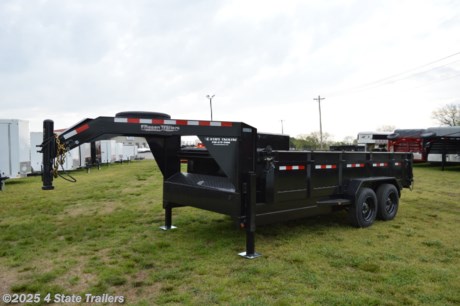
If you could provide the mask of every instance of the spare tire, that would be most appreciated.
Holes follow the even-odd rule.
[[[171,116],[167,114],[156,112],[136,111],[127,111],[123,112],[120,112],[115,115],[115,117],[124,118],[133,118],[152,119],[171,119]]]

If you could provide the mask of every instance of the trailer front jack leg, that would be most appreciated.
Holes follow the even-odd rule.
[[[246,232],[246,251],[238,254],[245,258],[249,259],[253,259],[261,256],[261,254],[255,252],[255,219],[256,193],[256,175],[253,173],[249,173],[248,178],[247,184],[244,188],[246,192],[245,196],[246,206],[246,219],[244,223],[245,228]]]
[[[246,250],[247,251],[237,254],[245,258],[250,259],[254,259],[261,256],[262,255],[256,252],[255,251],[255,233],[254,231],[246,230]]]
[[[167,206],[163,209],[165,209],[165,225],[160,227],[160,229],[167,231],[168,230],[175,229],[176,227],[172,225],[172,208]]]
[[[43,139],[41,154],[42,152],[42,180],[43,184],[42,186],[42,190],[54,190],[53,181],[53,161],[56,154],[55,142],[54,133],[54,122],[51,120],[45,120],[43,123]]]

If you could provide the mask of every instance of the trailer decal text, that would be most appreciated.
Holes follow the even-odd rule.
[[[209,142],[213,145],[218,146],[227,146],[234,142],[237,142],[237,138],[233,137],[207,137],[206,136],[205,141]]]
[[[141,129],[142,131],[151,132],[175,132],[180,131],[180,127],[176,126],[162,125],[143,125],[145,124],[141,125]]]

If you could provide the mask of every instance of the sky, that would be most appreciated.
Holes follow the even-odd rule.
[[[212,101],[214,121],[246,122],[262,132],[288,134],[294,136],[319,131],[319,114],[317,98],[321,95],[322,128],[337,141],[386,126],[398,128],[425,128],[438,125],[431,117],[432,111],[447,104],[460,102],[460,1],[450,0],[330,0],[326,1],[298,0],[190,0],[0,0],[0,119],[28,119],[31,131],[41,131],[43,119],[54,119],[56,129],[69,127],[85,118],[112,116],[121,111],[150,111],[168,113],[175,119],[210,120],[210,105],[206,95],[215,95]]]

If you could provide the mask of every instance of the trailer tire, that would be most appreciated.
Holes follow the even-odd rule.
[[[387,221],[394,219],[397,213],[399,205],[399,194],[397,189],[394,185],[390,184],[382,184],[377,190],[377,196],[378,204],[377,217],[381,220]]]
[[[371,226],[374,222],[376,218],[377,213],[378,205],[377,197],[374,191],[370,188],[362,188],[359,193],[356,199],[349,209],[349,215],[350,221],[353,226],[362,228]]]

